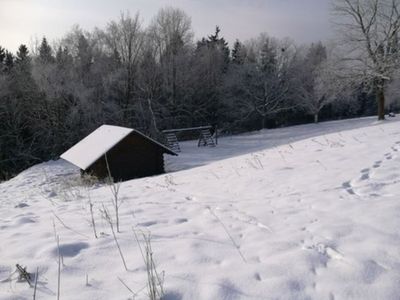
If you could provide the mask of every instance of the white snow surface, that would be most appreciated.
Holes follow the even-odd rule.
[[[122,283],[136,293],[135,299],[147,299],[145,266],[131,228],[151,232],[153,253],[159,273],[164,271],[164,299],[400,299],[400,118],[379,122],[371,117],[263,131],[221,138],[216,148],[198,148],[195,141],[182,143],[182,153],[177,157],[166,156],[168,169],[175,172],[123,182],[120,188],[120,215],[121,231],[117,236],[129,270],[124,268],[109,227],[100,211],[103,204],[113,214],[110,187],[100,184],[86,186],[81,183],[78,169],[65,161],[52,161],[34,166],[0,185],[0,299],[32,299],[33,289],[14,273],[16,263],[27,267],[28,272],[39,270],[36,299],[55,299],[57,293],[58,253],[55,235],[59,236],[62,257],[60,299],[132,299],[133,295]],[[99,238],[95,238],[91,227],[89,197],[93,204],[94,217]]]
[[[103,155],[120,141],[130,134],[134,130],[132,129],[123,127],[107,125],[102,125],[94,131],[72,147],[67,151],[61,155],[61,158],[70,162],[84,170],[85,170],[96,161]]]

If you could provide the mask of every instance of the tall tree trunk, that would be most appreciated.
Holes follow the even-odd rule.
[[[266,127],[266,115],[262,115],[261,118],[261,129],[265,129]]]
[[[320,114],[316,113],[314,115],[314,123],[318,123],[319,121],[319,115]]]
[[[379,87],[377,90],[378,111],[378,120],[384,120],[385,118],[385,98],[384,89],[383,87]]]
[[[151,121],[150,119],[150,126],[149,130],[152,137],[158,137],[159,132],[158,128],[155,114],[152,107],[152,102],[150,98],[147,98],[148,109],[149,109]]]
[[[264,129],[266,127],[266,123],[267,109],[267,101],[266,97],[264,97],[263,102],[263,111],[261,124],[262,128],[260,129]]]

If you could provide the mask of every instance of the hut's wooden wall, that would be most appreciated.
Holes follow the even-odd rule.
[[[112,177],[116,180],[126,180],[164,173],[163,150],[158,146],[152,143],[148,140],[134,132],[133,132],[120,142],[106,154]],[[107,168],[104,156],[103,156],[86,171],[100,178],[104,178],[108,176]]]

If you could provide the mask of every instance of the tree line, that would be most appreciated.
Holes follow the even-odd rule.
[[[104,28],[85,31],[76,25],[62,38],[51,43],[45,38],[29,48],[22,44],[14,55],[0,46],[0,179],[8,178],[29,166],[56,157],[103,123],[136,128],[158,139],[162,138],[160,130],[212,124],[217,125],[223,134],[339,118],[373,115],[379,111],[376,102],[377,90],[381,100],[384,87],[391,91],[389,95],[397,95],[396,89],[392,87],[397,80],[387,77],[396,71],[394,67],[383,77],[379,75],[366,76],[356,76],[352,73],[358,65],[342,59],[350,52],[332,44],[314,43],[310,45],[298,45],[289,39],[279,39],[263,34],[244,42],[236,40],[230,48],[218,26],[206,37],[195,42],[190,17],[180,9],[168,7],[160,10],[146,28],[142,25],[139,14],[122,13],[119,19],[108,23]],[[391,38],[392,52],[398,49]],[[336,12],[343,14],[338,4]],[[391,109],[395,108],[396,102],[391,102]],[[343,5],[353,1],[343,0]]]

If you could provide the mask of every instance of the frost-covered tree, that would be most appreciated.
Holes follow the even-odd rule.
[[[259,128],[265,128],[269,117],[279,112],[287,110],[291,106],[287,101],[290,95],[291,78],[289,70],[291,62],[289,47],[265,35],[261,35],[258,39],[249,42],[247,47],[250,53],[254,53],[254,57],[249,59],[240,68],[231,68],[229,75],[225,83],[225,87],[233,99],[233,110],[240,120],[244,120],[255,116],[259,121]]]
[[[238,40],[236,40],[233,46],[231,54],[232,58],[232,63],[234,64],[243,65],[245,61],[246,57],[246,49],[244,45]]]
[[[299,67],[298,73],[299,79],[297,88],[301,101],[301,106],[305,108],[307,112],[308,112],[314,116],[314,121],[316,124],[319,120],[319,114],[322,108],[330,102],[335,97],[332,93],[331,87],[334,81],[331,70],[329,68],[327,58],[328,60],[326,47],[320,42],[319,43],[311,45],[302,64]]]
[[[114,57],[114,61],[118,63],[120,60],[123,73],[121,78],[124,83],[124,97],[121,99],[120,104],[124,112],[124,118],[132,118],[131,106],[135,104],[133,102],[135,90],[135,77],[142,50],[144,34],[140,20],[139,12],[132,17],[129,12],[121,13],[119,20],[110,22],[107,27],[104,34],[105,40],[109,53]]]
[[[162,96],[162,73],[161,68],[157,61],[154,47],[152,47],[151,43],[146,43],[141,61],[139,67],[137,86],[138,86],[138,97],[143,103],[144,109],[142,109],[142,121],[144,126],[153,137],[157,137],[159,134],[159,129],[158,120],[161,119],[159,101]]]
[[[191,23],[191,19],[185,12],[180,9],[170,7],[166,7],[159,10],[153,19],[148,30],[148,37],[155,50],[156,60],[159,64],[161,68],[162,82],[162,100],[166,115],[164,115],[165,121],[171,126],[179,126],[179,124],[186,114],[186,105],[188,93],[187,87],[188,83],[190,67],[190,57],[193,46],[193,35]]]
[[[391,112],[400,110],[400,70],[397,70],[393,75],[393,80],[388,84],[387,91],[387,104]]]
[[[333,9],[336,16],[337,25],[341,31],[342,43],[346,53],[345,60],[351,77],[355,78],[360,82],[364,81],[368,82],[376,95],[378,106],[378,119],[382,121],[385,117],[385,89],[387,85],[392,79],[393,73],[399,66],[400,51],[399,46],[400,20],[400,1],[396,0],[335,0]]]

